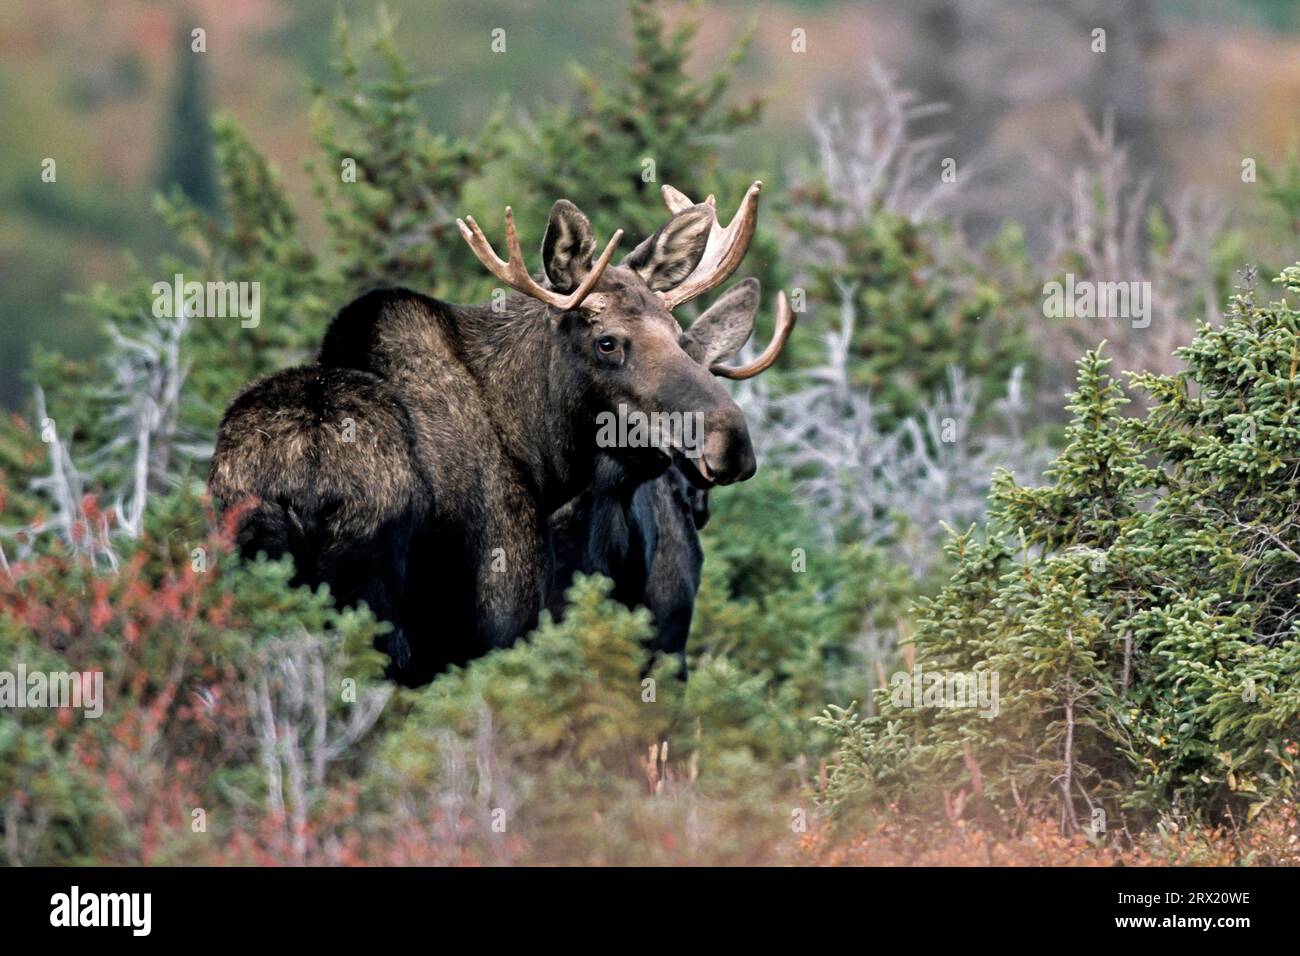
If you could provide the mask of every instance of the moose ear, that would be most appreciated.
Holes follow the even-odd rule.
[[[629,253],[621,264],[636,271],[653,291],[669,291],[680,283],[696,268],[703,256],[715,216],[713,208],[706,204],[699,204],[685,209]]]
[[[562,199],[555,202],[551,210],[542,248],[542,258],[544,273],[551,287],[558,292],[569,292],[576,288],[590,269],[595,246],[595,237],[589,220],[572,202]]]
[[[753,332],[755,318],[760,302],[760,285],[757,279],[749,278],[739,283],[727,292],[694,321],[684,336],[682,343],[684,350],[706,368],[735,355],[743,346]]]

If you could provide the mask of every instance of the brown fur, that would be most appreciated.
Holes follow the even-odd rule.
[[[518,295],[507,296],[505,311],[451,305],[402,289],[368,293],[341,310],[326,336],[316,365],[281,372],[249,387],[232,402],[220,427],[210,478],[211,492],[226,504],[252,497],[259,501],[240,531],[245,553],[293,554],[300,582],[330,584],[339,603],[365,602],[394,629],[382,645],[392,659],[391,673],[409,684],[426,681],[449,663],[462,663],[492,647],[506,646],[534,626],[548,586],[550,542],[545,518],[591,482],[596,457],[596,414],[623,405],[634,410],[699,412],[704,415],[706,470],[713,481],[745,480],[755,466],[743,416],[716,380],[684,351],[681,330],[635,269],[610,266],[598,285],[606,306],[598,315],[559,311]],[[633,473],[658,474],[670,460],[657,449],[606,449]],[[579,275],[574,262],[551,262],[548,275]],[[620,343],[617,357],[599,352],[596,341],[613,336]],[[355,439],[343,441],[349,418]]]

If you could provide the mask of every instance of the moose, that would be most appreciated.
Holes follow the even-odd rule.
[[[598,463],[591,487],[549,517],[555,566],[547,606],[558,620],[565,611],[565,593],[576,572],[602,574],[614,582],[613,597],[630,608],[644,606],[650,611],[655,630],[651,649],[677,657],[677,674],[684,680],[687,675],[685,652],[704,558],[698,533],[709,520],[708,491],[690,480],[690,469],[672,465],[658,478],[647,480],[624,469],[617,459],[605,455]],[[783,300],[779,302],[776,339],[760,359],[741,368],[715,367],[715,373],[740,380],[763,372],[775,362],[794,327],[794,316]],[[751,279],[740,283],[729,295],[752,296],[752,302],[738,302],[742,314],[754,314],[758,308],[759,283]],[[662,189],[671,214],[692,206],[691,200],[669,185]]]
[[[220,424],[209,479],[209,490],[225,507],[244,501],[237,537],[243,555],[293,556],[297,583],[328,584],[338,605],[364,603],[392,628],[379,642],[392,678],[407,685],[425,684],[445,668],[514,642],[535,625],[553,580],[554,550],[548,517],[595,483],[600,462],[614,461],[622,488],[656,480],[672,465],[698,489],[747,480],[757,467],[744,416],[714,377],[755,374],[775,360],[793,318],[780,295],[776,336],[752,367],[721,366],[751,334],[759,297],[752,283],[727,292],[683,332],[671,310],[716,288],[739,267],[754,233],[760,183],[754,183],[727,228],[719,226],[714,202],[694,204],[665,188],[672,218],[615,265],[610,263],[623,231],[616,231],[599,257],[590,221],[567,199],[553,204],[543,240],[541,277],[528,273],[510,207],[505,212],[507,260],[499,258],[472,216],[456,223],[483,266],[512,290],[501,307],[453,305],[406,289],[371,290],[343,308],[329,326],[315,364],[284,370],[247,387],[231,402]],[[626,410],[698,415],[703,424],[700,447],[601,448],[596,439],[597,415]]]

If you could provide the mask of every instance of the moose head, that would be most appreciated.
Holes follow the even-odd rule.
[[[507,261],[498,256],[472,217],[457,221],[463,237],[490,272],[513,289],[543,304],[563,367],[557,373],[582,399],[574,405],[591,418],[615,415],[632,420],[632,430],[620,429],[619,437],[642,435],[643,441],[621,441],[602,450],[651,472],[677,460],[700,487],[746,480],[756,471],[755,457],[743,413],[714,376],[742,379],[759,374],[776,360],[795,322],[783,293],[778,298],[776,332],[770,346],[755,361],[736,368],[718,364],[741,348],[752,332],[759,301],[758,281],[749,279],[731,289],[683,331],[671,311],[720,285],[735,271],[747,251],[755,229],[760,182],[753,183],[728,227],[718,224],[714,197],[696,205],[670,185],[662,188],[671,219],[613,266],[610,262],[623,233],[618,230],[595,260],[596,240],[589,220],[568,200],[559,200],[552,208],[541,251],[543,271],[540,280],[531,275],[524,262],[511,208],[505,210]],[[667,436],[654,423],[669,424]]]

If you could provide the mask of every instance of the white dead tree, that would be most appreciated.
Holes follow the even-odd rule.
[[[20,800],[16,791],[0,807],[0,824],[3,831],[3,840],[0,844],[0,863],[13,867],[21,867],[35,862],[51,822],[48,809],[41,800]]]
[[[833,207],[818,212],[823,225],[833,228],[852,228],[881,209],[919,223],[943,200],[955,193],[956,181],[940,176],[939,149],[947,136],[915,137],[911,128],[919,121],[948,111],[943,103],[918,103],[915,93],[899,89],[887,71],[873,61],[868,67],[868,79],[852,110],[837,106],[811,112],[808,121],[816,152],[815,171],[833,201]]]
[[[393,690],[388,684],[371,687],[357,684],[356,699],[343,716],[331,710],[330,697],[341,698],[345,675],[330,666],[339,656],[341,637],[333,633],[321,635],[304,632],[263,643],[250,663],[244,686],[248,710],[259,747],[265,778],[267,808],[284,825],[286,842],[298,864],[307,862],[310,848],[307,842],[309,816],[325,793],[327,767],[352,753],[354,746],[373,728]]]
[[[438,807],[439,819],[434,822],[434,831],[441,846],[460,849],[482,836],[485,831],[493,835],[487,843],[497,864],[508,864],[510,860],[508,841],[502,838],[522,802],[515,788],[491,707],[480,699],[472,740],[443,727],[433,735],[440,762],[440,773],[428,792],[422,795],[424,805]],[[403,812],[415,829],[425,824],[422,807],[414,807],[409,793],[403,796]]]
[[[149,495],[175,486],[177,466],[182,459],[200,457],[205,450],[184,441],[180,429],[181,394],[190,366],[181,351],[192,319],[183,307],[177,316],[146,320],[138,333],[130,336],[111,323],[108,328],[112,344],[111,370],[114,376],[104,395],[109,420],[114,426],[114,437],[90,458],[95,468],[123,470],[127,477],[112,494],[122,531],[131,537],[139,537]]]
[[[0,528],[0,541],[7,537],[17,541],[15,553],[20,560],[29,556],[43,534],[56,533],[73,553],[86,556],[94,563],[116,568],[118,560],[111,536],[140,537],[149,496],[175,485],[179,465],[186,459],[201,459],[211,449],[185,440],[180,424],[181,394],[190,366],[183,356],[184,341],[191,317],[183,311],[174,317],[143,316],[138,331],[128,335],[112,322],[107,325],[110,346],[106,364],[113,377],[97,397],[103,403],[113,437],[75,462],[69,436],[62,434],[55,419],[48,414],[44,392],[38,386],[34,398],[37,427],[48,449],[49,472],[32,480],[30,488],[50,505],[43,519],[21,528]],[[86,509],[87,495],[93,494],[112,506]],[[10,567],[0,547],[0,569]]]
[[[1173,350],[1189,342],[1197,322],[1219,319],[1212,246],[1227,222],[1227,210],[1220,204],[1191,190],[1182,190],[1162,206],[1153,198],[1153,177],[1132,174],[1125,149],[1116,141],[1113,118],[1107,116],[1099,130],[1083,119],[1079,124],[1088,154],[1087,162],[1065,171],[1052,158],[1042,161],[1047,176],[1062,189],[1063,198],[1050,226],[1046,270],[1072,273],[1076,281],[1150,283],[1150,324],[1143,328],[1129,318],[1042,318],[1045,345],[1064,368],[1074,361],[1082,347],[1092,347],[1105,338],[1118,368],[1170,373],[1179,367]],[[1154,211],[1164,217],[1164,237],[1153,236],[1150,224]]]
[[[992,475],[998,467],[1010,469],[1021,482],[1035,482],[1051,458],[1051,452],[1026,434],[1025,424],[1033,417],[1019,369],[1010,376],[1005,397],[991,403],[991,412],[983,422],[978,421],[979,389],[960,369],[950,369],[948,383],[918,414],[891,428],[884,426],[869,394],[851,386],[848,377],[849,346],[857,316],[850,290],[845,289],[838,329],[824,334],[825,359],[802,374],[793,388],[777,393],[772,384],[758,378],[736,394],[747,414],[760,456],[777,462],[799,476],[797,489],[833,520],[825,527],[853,528],[866,542],[885,546],[919,578],[939,561],[946,525],[963,528],[983,520]]]
[[[67,441],[59,433],[56,422],[48,415],[44,391],[38,385],[34,394],[35,413],[39,431],[48,450],[49,473],[31,480],[29,488],[47,503],[47,510],[40,518],[22,527],[0,529],[0,540],[7,537],[15,541],[15,554],[18,560],[25,560],[32,554],[41,536],[47,534],[57,535],[69,552],[86,558],[91,564],[115,570],[120,562],[110,539],[111,528],[108,513],[89,507],[88,496],[92,483],[74,461]],[[3,549],[0,545],[0,564],[7,573],[12,573]]]
[[[760,377],[741,384],[735,396],[747,413],[760,456],[780,462],[798,476],[799,491],[832,519],[825,527],[850,528],[870,543],[885,545],[919,577],[940,560],[943,523],[962,528],[983,518],[992,473],[998,465],[1014,469],[1021,480],[1034,480],[1048,459],[1047,452],[1028,441],[1023,423],[1031,417],[1020,372],[1013,373],[1004,399],[981,409],[979,389],[960,369],[950,369],[947,385],[918,414],[893,427],[882,424],[885,416],[868,394],[852,385],[852,345],[864,316],[860,293],[865,279],[854,279],[848,243],[838,241],[883,212],[921,223],[958,188],[940,174],[940,137],[912,137],[914,122],[944,112],[942,104],[916,104],[914,95],[897,89],[884,69],[870,67],[870,87],[854,110],[830,109],[809,119],[816,149],[815,182],[796,212],[812,226],[791,237],[792,259],[806,268],[828,262],[846,265],[845,276],[832,278],[834,302],[821,303],[838,318],[822,335],[823,354],[817,365],[800,373],[793,386],[780,392],[776,383]]]

